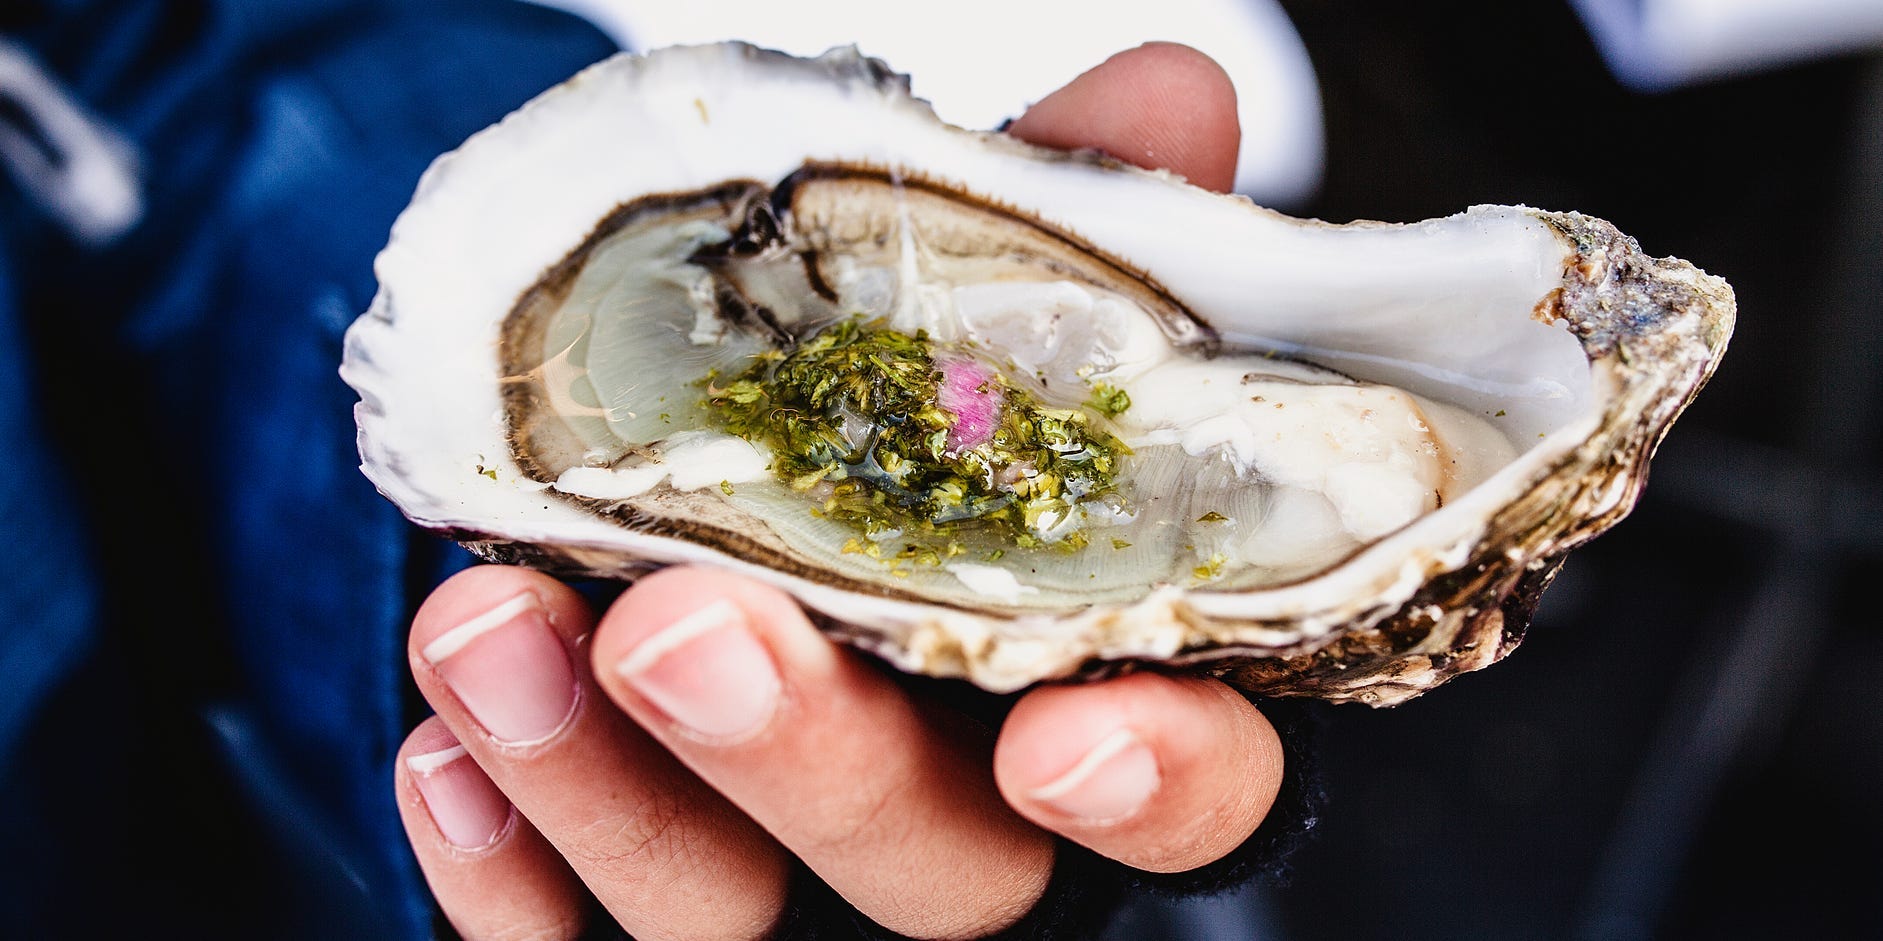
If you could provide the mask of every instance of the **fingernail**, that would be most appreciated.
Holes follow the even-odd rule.
[[[1115,823],[1130,816],[1146,803],[1162,782],[1155,754],[1129,729],[1121,728],[1107,735],[1070,769],[1054,780],[1029,791],[1028,796],[1091,824]]]
[[[440,832],[451,845],[464,849],[479,849],[495,843],[510,823],[513,809],[506,797],[468,755],[461,744],[439,750],[407,757],[406,764],[428,812]]]
[[[618,662],[616,670],[636,692],[666,714],[691,737],[720,745],[745,738],[765,727],[775,710],[782,684],[770,654],[752,633],[742,610],[728,601],[718,601],[681,618],[646,638]]]
[[[559,731],[575,710],[578,684],[565,647],[548,623],[547,614],[535,595],[526,592],[444,633],[420,651],[479,724],[498,742],[515,745],[537,743]]]

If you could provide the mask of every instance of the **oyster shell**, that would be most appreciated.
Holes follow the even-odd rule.
[[[896,73],[848,48],[807,60],[733,43],[617,56],[589,68],[434,162],[376,262],[381,291],[348,333],[342,376],[357,390],[362,470],[409,518],[494,560],[522,562],[567,575],[625,578],[660,564],[704,561],[787,589],[832,633],[913,672],[964,677],[995,691],[1152,661],[1212,672],[1251,692],[1393,704],[1510,653],[1566,551],[1610,527],[1632,508],[1654,446],[1718,364],[1734,322],[1731,288],[1680,259],[1652,259],[1607,223],[1579,214],[1490,206],[1411,225],[1301,221],[1092,154],[1054,152],[940,123]],[[852,342],[842,329],[903,355],[948,424],[921,426],[933,448],[886,448],[917,411],[828,406],[811,459],[719,412],[737,384],[773,381],[796,352]],[[850,381],[877,384],[904,364],[877,359]],[[746,398],[783,411],[780,388],[759,385]]]

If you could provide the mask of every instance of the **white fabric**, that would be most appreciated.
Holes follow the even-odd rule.
[[[1283,209],[1305,203],[1321,181],[1324,142],[1317,80],[1299,36],[1275,0],[1161,0],[1155,4],[1120,0],[961,0],[941,5],[859,0],[724,0],[684,3],[625,0],[537,0],[584,15],[626,47],[636,49],[737,39],[807,57],[849,43],[912,77],[914,93],[931,101],[941,118],[968,128],[992,128],[1113,53],[1153,40],[1176,41],[1201,50],[1219,62],[1236,82],[1242,136],[1235,187],[1260,203]]]
[[[0,116],[0,166],[10,171],[27,197],[60,222],[77,240],[94,245],[110,242],[130,229],[143,215],[143,202],[133,149],[111,129],[86,113],[38,63],[21,47],[0,36],[0,96],[18,106],[18,124]]]
[[[1596,40],[1604,58],[1620,80],[1639,89],[1663,89],[1773,68],[1830,55],[1866,49],[1883,49],[1883,0],[1571,0]]]

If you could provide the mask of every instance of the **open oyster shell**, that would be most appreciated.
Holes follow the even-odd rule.
[[[1392,704],[1509,654],[1567,551],[1615,524],[1634,505],[1654,446],[1718,364],[1734,323],[1731,288],[1680,259],[1649,257],[1607,223],[1577,214],[1491,206],[1411,225],[1301,221],[1092,154],[1055,152],[943,124],[884,64],[844,49],[810,60],[724,43],[618,56],[591,67],[434,162],[376,262],[381,291],[348,333],[342,376],[357,390],[362,470],[409,518],[493,560],[523,562],[568,575],[626,578],[657,565],[699,561],[738,570],[792,592],[831,632],[913,672],[964,677],[995,691],[1152,661],[1212,672],[1251,692]],[[715,427],[703,402],[756,353],[787,349],[856,315],[1013,378],[1007,398],[1062,416],[1113,380],[1141,405],[1076,420],[1117,434],[1125,473],[1072,489],[1016,531],[1029,547],[993,548],[986,525],[913,562],[855,550],[889,545],[877,526],[859,541],[815,505],[829,493],[778,479],[784,452]],[[1271,524],[1305,505],[1321,527],[1305,537]],[[1304,418],[1284,429],[1267,409],[1288,403]],[[1389,442],[1372,437],[1384,425],[1416,429]],[[1379,474],[1418,463],[1411,485]],[[1305,549],[1278,561],[1267,548],[1292,541]],[[1038,475],[1023,461],[990,479]],[[969,451],[953,432],[936,455]],[[1035,489],[996,494],[1016,506]]]

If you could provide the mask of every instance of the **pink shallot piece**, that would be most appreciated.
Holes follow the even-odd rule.
[[[964,358],[943,360],[938,363],[943,378],[938,393],[938,405],[956,417],[948,436],[948,450],[956,452],[981,446],[990,439],[997,425],[1004,395],[992,381],[995,373],[973,360]]]

